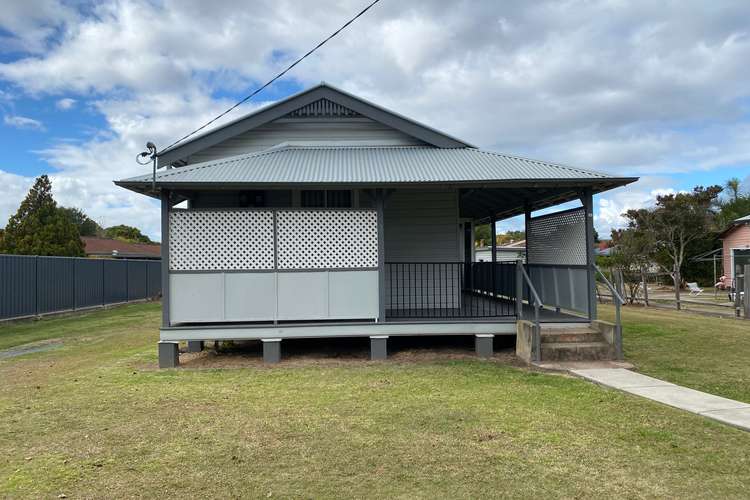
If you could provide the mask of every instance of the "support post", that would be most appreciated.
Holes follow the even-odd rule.
[[[525,243],[525,255],[524,264],[528,266],[530,262],[530,239],[529,237],[531,225],[531,216],[532,210],[531,205],[527,202],[525,202],[524,207],[524,221]],[[531,293],[530,288],[526,287],[529,299],[529,304],[531,304]],[[529,273],[532,271],[527,267]]]
[[[593,196],[591,188],[585,188],[581,200],[585,210],[585,235],[587,274],[588,296],[588,312],[589,320],[597,320],[596,283],[594,269],[595,260],[594,247],[594,229],[593,222],[594,218],[593,209]]]
[[[520,260],[516,261],[515,283],[516,305],[516,315],[518,320],[523,319],[523,287],[524,283],[523,272],[523,262]]]
[[[387,359],[387,346],[388,336],[370,336],[370,360],[383,360]]]
[[[493,342],[494,340],[494,335],[490,334],[475,334],[475,351],[477,356],[481,358],[489,358],[493,356],[494,352]]]
[[[204,349],[204,342],[202,341],[188,341],[187,352],[191,353],[195,353],[200,352]]]
[[[281,359],[281,340],[283,339],[277,338],[272,339],[262,339],[263,351],[263,362],[272,364],[279,363]]]
[[[379,305],[378,322],[385,322],[386,318],[386,294],[385,271],[384,216],[385,199],[386,195],[383,189],[377,189],[375,192],[374,201],[377,214],[378,262],[378,278],[379,300]]]
[[[496,217],[494,213],[490,216],[491,242],[491,262],[492,260],[491,273],[492,295],[497,296],[496,270],[497,256],[497,240]]]
[[[179,351],[177,342],[170,342],[160,341],[158,344],[158,365],[160,369],[165,368],[174,368],[179,366]]]
[[[170,191],[164,188],[161,192],[161,283],[162,297],[161,301],[162,309],[162,328],[170,327],[170,312],[169,301],[170,297],[169,282],[169,215],[171,210]]]

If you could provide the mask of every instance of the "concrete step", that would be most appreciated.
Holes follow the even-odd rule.
[[[541,343],[562,343],[585,342],[602,342],[604,339],[600,332],[589,328],[570,328],[566,329],[560,329],[548,330],[542,329],[541,334]]]
[[[552,342],[542,343],[541,348],[541,358],[542,362],[555,361],[591,361],[612,360],[614,354],[612,346],[605,342],[601,341],[593,342]]]

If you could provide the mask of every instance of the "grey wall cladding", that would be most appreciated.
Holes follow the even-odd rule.
[[[158,297],[161,291],[160,262],[140,260],[120,260],[0,255],[0,319],[20,318],[54,312],[66,311],[142,299]]]

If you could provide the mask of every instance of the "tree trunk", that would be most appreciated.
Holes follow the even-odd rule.
[[[676,309],[681,311],[681,306],[680,289],[681,279],[679,267],[675,266],[673,273],[673,278],[675,289]]]
[[[640,271],[641,275],[641,279],[643,288],[643,292],[645,308],[649,306],[648,290],[647,286],[646,275],[643,268],[641,268]]]

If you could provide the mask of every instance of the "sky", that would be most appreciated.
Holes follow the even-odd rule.
[[[601,236],[625,224],[621,215],[626,209],[650,206],[658,194],[688,190],[697,185],[721,184],[735,176],[750,190],[750,23],[750,1],[536,1],[381,0],[374,8],[270,88],[226,117],[232,119],[323,80],[486,149],[640,178],[637,183],[595,196],[595,226]],[[327,36],[367,4],[367,0],[284,1],[125,0],[107,3],[52,0],[4,1],[0,20],[0,227],[13,214],[37,175],[50,174],[54,196],[61,205],[79,207],[102,225],[132,224],[159,239],[159,212],[157,202],[115,186],[111,181],[147,172],[134,158],[150,140],[163,147],[229,107]],[[500,230],[517,228],[523,223],[516,219],[500,223]]]

